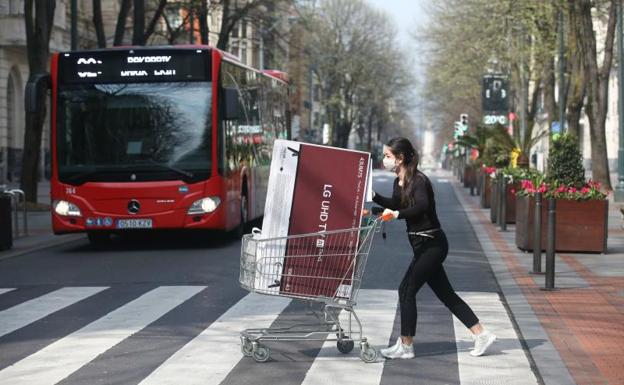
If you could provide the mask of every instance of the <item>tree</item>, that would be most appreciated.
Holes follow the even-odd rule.
[[[24,0],[24,11],[29,71],[29,83],[37,77],[47,74],[49,55],[49,42],[53,25],[55,8],[56,4],[54,0],[45,0],[35,1],[33,6],[33,0]],[[46,112],[46,92],[40,89],[37,93],[37,104],[42,107],[35,112],[26,114],[25,125],[24,150],[22,160],[21,188],[25,193],[27,202],[37,202],[37,188],[40,154],[41,139]]]
[[[121,0],[113,42],[113,46],[118,46],[123,44],[126,27],[126,23],[130,10],[133,9],[133,24],[132,45],[144,45],[154,33],[158,22],[163,15],[165,8],[167,4],[167,0],[158,0],[157,4],[151,19],[146,28],[145,27],[146,11],[145,0]],[[102,0],[93,0],[94,6],[94,20],[96,32],[103,29],[101,22],[101,15],[96,18],[96,2],[98,3]],[[102,45],[98,36],[98,46],[104,48],[106,45],[105,40]]]
[[[604,2],[608,9],[606,17],[607,28],[604,43],[603,61],[602,66],[598,65],[596,42],[592,17],[593,1],[587,0],[568,0],[570,11],[574,16],[578,23],[572,26],[578,39],[583,60],[583,66],[588,83],[587,94],[588,99],[586,109],[590,124],[592,171],[592,178],[602,184],[606,189],[611,189],[606,142],[605,126],[608,108],[608,87],[613,55],[613,49],[615,32],[616,18],[615,0]]]
[[[93,19],[94,27],[96,32],[97,44],[98,48],[105,48],[107,44],[106,43],[106,39],[103,24],[102,17],[101,0],[93,0],[92,4],[93,8]]]
[[[113,45],[116,46],[122,45],[125,32],[125,27],[127,18],[132,5],[131,0],[122,0],[121,2],[120,9],[117,20],[114,38]]]
[[[383,127],[387,111],[391,105],[398,111],[404,110],[407,92],[412,82],[401,58],[405,56],[397,48],[396,33],[387,15],[380,11],[376,11],[361,0],[323,0],[317,8],[302,9],[303,21],[309,33],[307,54],[311,69],[322,90],[322,102],[331,132],[331,144],[340,147],[346,147],[352,130],[355,126],[361,139],[368,133],[367,143],[371,147],[373,126],[376,122],[378,127]]]

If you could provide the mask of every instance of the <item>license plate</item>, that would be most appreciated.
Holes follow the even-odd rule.
[[[152,228],[152,219],[121,219],[117,221],[117,228],[122,229],[135,229]]]

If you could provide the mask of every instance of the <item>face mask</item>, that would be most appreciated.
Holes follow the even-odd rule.
[[[383,165],[386,170],[391,171],[395,171],[396,167],[397,167],[396,162],[390,159],[391,158],[384,157],[383,160]]]

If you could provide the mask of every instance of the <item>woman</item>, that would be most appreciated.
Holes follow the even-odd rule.
[[[434,195],[431,182],[418,168],[419,156],[408,139],[399,137],[391,139],[384,147],[384,155],[383,162],[384,168],[397,174],[394,184],[392,197],[388,198],[375,194],[373,200],[385,208],[383,215],[385,220],[406,219],[408,237],[414,252],[414,257],[399,287],[399,297],[401,320],[401,335],[394,346],[381,350],[381,354],[388,358],[410,359],[414,357],[413,338],[415,334],[417,319],[416,294],[426,282],[442,302],[472,333],[475,343],[471,355],[480,356],[489,348],[496,338],[493,334],[485,330],[472,310],[454,291],[449,281],[442,264],[448,254],[448,243],[445,234],[442,230],[436,212]]]

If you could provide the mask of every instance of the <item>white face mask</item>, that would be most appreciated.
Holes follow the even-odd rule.
[[[383,165],[386,170],[391,171],[395,171],[397,166],[395,161],[387,157],[384,157],[383,160]]]

